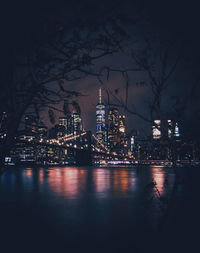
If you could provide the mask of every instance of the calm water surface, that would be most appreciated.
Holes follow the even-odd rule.
[[[32,250],[36,252],[48,252],[51,250],[58,252],[133,252],[133,248],[138,250],[152,242],[152,238],[156,237],[156,223],[160,213],[156,192],[147,186],[153,179],[157,184],[157,188],[161,196],[167,196],[172,188],[174,179],[173,169],[161,167],[127,168],[123,167],[107,168],[79,167],[52,167],[50,168],[13,168],[6,171],[0,178],[0,192],[1,228],[1,244],[9,253],[14,249],[19,249],[29,252]],[[145,204],[151,199],[152,203],[150,206]]]

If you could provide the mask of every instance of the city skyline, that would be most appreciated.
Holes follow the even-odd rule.
[[[83,253],[158,253],[198,252],[199,244],[199,217],[200,137],[200,61],[199,2],[190,1],[100,0],[28,1],[2,2],[0,20],[1,27],[0,68],[0,223],[0,252],[5,253],[23,252],[46,253],[52,252]]]
[[[81,116],[81,108],[78,106],[67,109],[65,116],[60,116],[58,122],[55,121],[53,127],[48,129],[40,119],[33,115],[27,114],[24,121],[25,125],[24,129],[19,131],[15,137],[16,141],[16,149],[12,149],[10,154],[4,160],[8,164],[23,162],[30,162],[38,164],[49,164],[53,163],[64,164],[82,163],[97,164],[104,164],[108,163],[121,164],[129,164],[143,162],[148,164],[157,160],[161,160],[164,162],[170,162],[175,159],[188,161],[192,159],[197,159],[198,155],[198,146],[193,142],[189,143],[185,142],[180,131],[180,124],[176,121],[169,119],[156,119],[151,122],[151,130],[147,136],[142,138],[135,132],[127,132],[126,116],[120,113],[117,107],[104,104],[102,91],[100,86],[98,93],[96,108],[96,114],[93,119],[96,123],[96,131],[92,134],[90,130],[86,131],[83,126],[84,121]],[[7,135],[6,124],[7,115],[4,112],[1,122],[1,132],[0,130],[1,141],[3,142]],[[78,160],[83,156],[79,154],[78,150],[83,150],[87,151],[87,156],[81,161]],[[61,153],[56,147],[63,149]],[[37,150],[34,145],[39,145]],[[80,157],[77,157],[77,151]],[[172,146],[176,146],[175,150]]]

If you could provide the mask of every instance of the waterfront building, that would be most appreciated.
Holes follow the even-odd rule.
[[[117,108],[109,108],[108,113],[108,149],[109,147],[110,151],[115,152],[117,147],[117,145],[119,142],[119,113]],[[122,129],[123,131],[123,127],[122,125]]]
[[[161,120],[154,120],[153,122],[152,129],[152,133],[153,139],[156,139],[154,140],[159,139],[161,138]]]
[[[106,141],[106,132],[105,115],[105,106],[103,102],[102,101],[102,91],[100,87],[99,91],[99,95],[98,102],[96,106],[96,136],[100,144],[101,143],[105,143]]]
[[[175,124],[174,133],[175,138],[176,137],[180,137],[180,132],[179,127],[177,121]]]
[[[164,120],[154,120],[153,122],[152,129],[152,133],[153,139],[160,139],[164,137],[172,138],[175,137],[180,137],[180,133],[178,123],[172,120],[167,119],[169,120],[162,119]]]
[[[167,132],[168,138],[171,138],[173,135],[173,124],[172,120],[167,120]]]

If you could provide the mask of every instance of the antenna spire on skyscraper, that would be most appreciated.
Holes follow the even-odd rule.
[[[99,102],[101,105],[102,101],[102,91],[100,86],[99,91]]]

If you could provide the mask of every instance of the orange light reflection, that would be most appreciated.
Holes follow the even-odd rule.
[[[103,194],[102,196],[106,195],[106,193],[110,187],[110,172],[109,170],[101,169],[96,169],[93,174],[94,178],[95,185],[96,191],[97,193],[101,193]]]
[[[68,198],[77,198],[84,188],[86,181],[86,170],[79,170],[76,168],[71,167],[73,168],[54,168],[51,170],[49,172],[48,178],[49,184],[52,190],[57,194],[64,196]]]
[[[160,194],[163,195],[164,193],[164,188],[165,174],[164,169],[161,167],[153,167],[152,170],[152,177],[153,181],[157,182],[156,183],[156,186]]]

